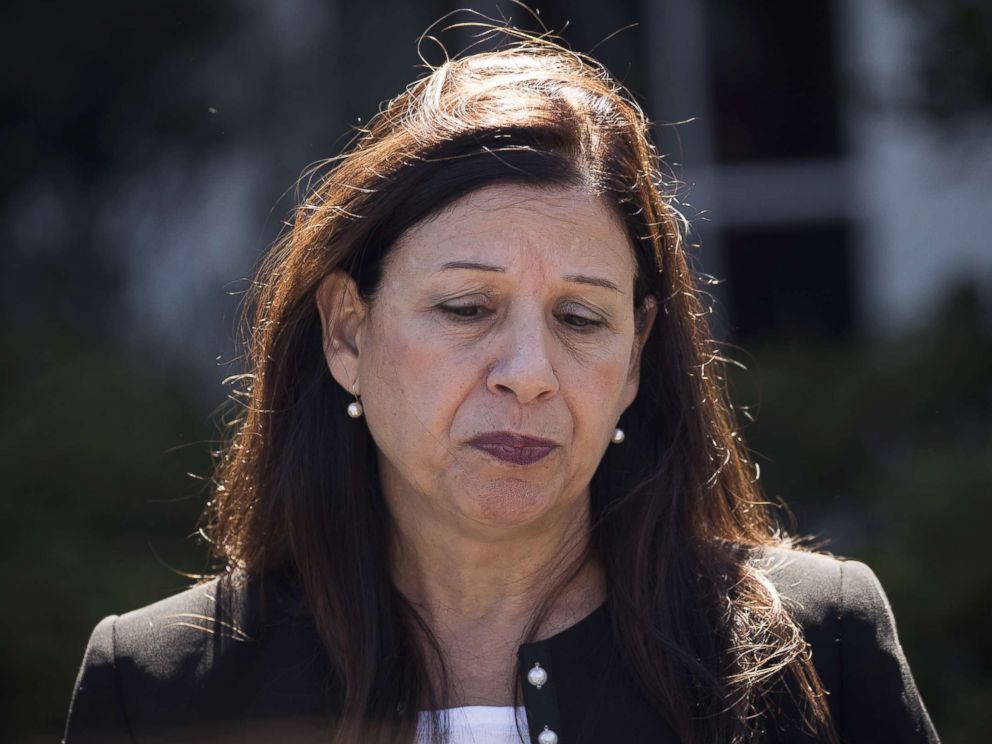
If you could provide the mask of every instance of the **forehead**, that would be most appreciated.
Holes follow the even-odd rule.
[[[474,191],[413,226],[399,238],[386,263],[408,276],[430,274],[449,261],[474,261],[507,267],[584,270],[605,274],[621,287],[630,288],[635,267],[630,241],[618,215],[602,198],[578,188],[552,188],[510,184],[497,184]]]

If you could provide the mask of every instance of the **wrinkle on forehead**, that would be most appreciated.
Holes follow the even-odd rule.
[[[431,234],[428,248],[475,243],[482,250],[473,252],[469,248],[456,258],[506,266],[531,257],[520,254],[536,250],[543,253],[549,242],[559,246],[567,246],[573,253],[571,259],[581,256],[590,259],[592,264],[602,269],[615,268],[617,259],[628,265],[632,277],[637,269],[630,240],[621,218],[605,200],[582,188],[560,188],[515,184],[495,184],[470,193],[414,225],[400,237],[387,258],[389,264],[404,263],[403,272],[433,273],[441,266],[429,267],[423,265],[423,255],[417,256],[406,250],[427,232]],[[479,214],[492,218],[479,221]],[[493,256],[494,251],[501,251],[505,255]],[[627,283],[625,276],[620,286]]]
[[[535,203],[541,208],[549,202],[558,202],[565,206],[574,204],[576,200],[592,199],[599,202],[612,224],[626,235],[626,225],[617,210],[603,197],[586,188],[553,184],[525,184],[506,182],[482,187],[460,198],[456,199],[421,219],[401,234],[395,244],[397,248],[421,229],[444,217],[451,217],[453,212],[460,216],[469,202],[476,211],[499,211],[505,209],[521,209],[529,213],[535,211]],[[559,215],[544,213],[548,217],[557,219]]]

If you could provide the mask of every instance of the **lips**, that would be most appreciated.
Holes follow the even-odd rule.
[[[469,443],[474,447],[502,461],[520,465],[528,465],[536,462],[548,456],[558,445],[550,440],[506,432],[491,432],[474,437]]]

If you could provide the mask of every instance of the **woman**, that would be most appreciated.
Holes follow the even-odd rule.
[[[869,567],[801,550],[774,526],[730,413],[683,240],[683,221],[661,187],[660,164],[641,111],[595,62],[523,33],[505,50],[448,61],[392,101],[305,199],[290,230],[261,264],[251,299],[243,410],[220,462],[205,527],[225,572],[181,595],[97,624],[87,650],[70,710],[66,741],[563,742],[936,742],[936,737],[898,643],[886,597]]]

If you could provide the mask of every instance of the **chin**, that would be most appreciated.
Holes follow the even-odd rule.
[[[545,483],[537,484],[519,480],[497,481],[482,490],[468,489],[459,506],[463,514],[479,524],[495,527],[509,527],[522,526],[537,521],[550,510],[553,500]]]

